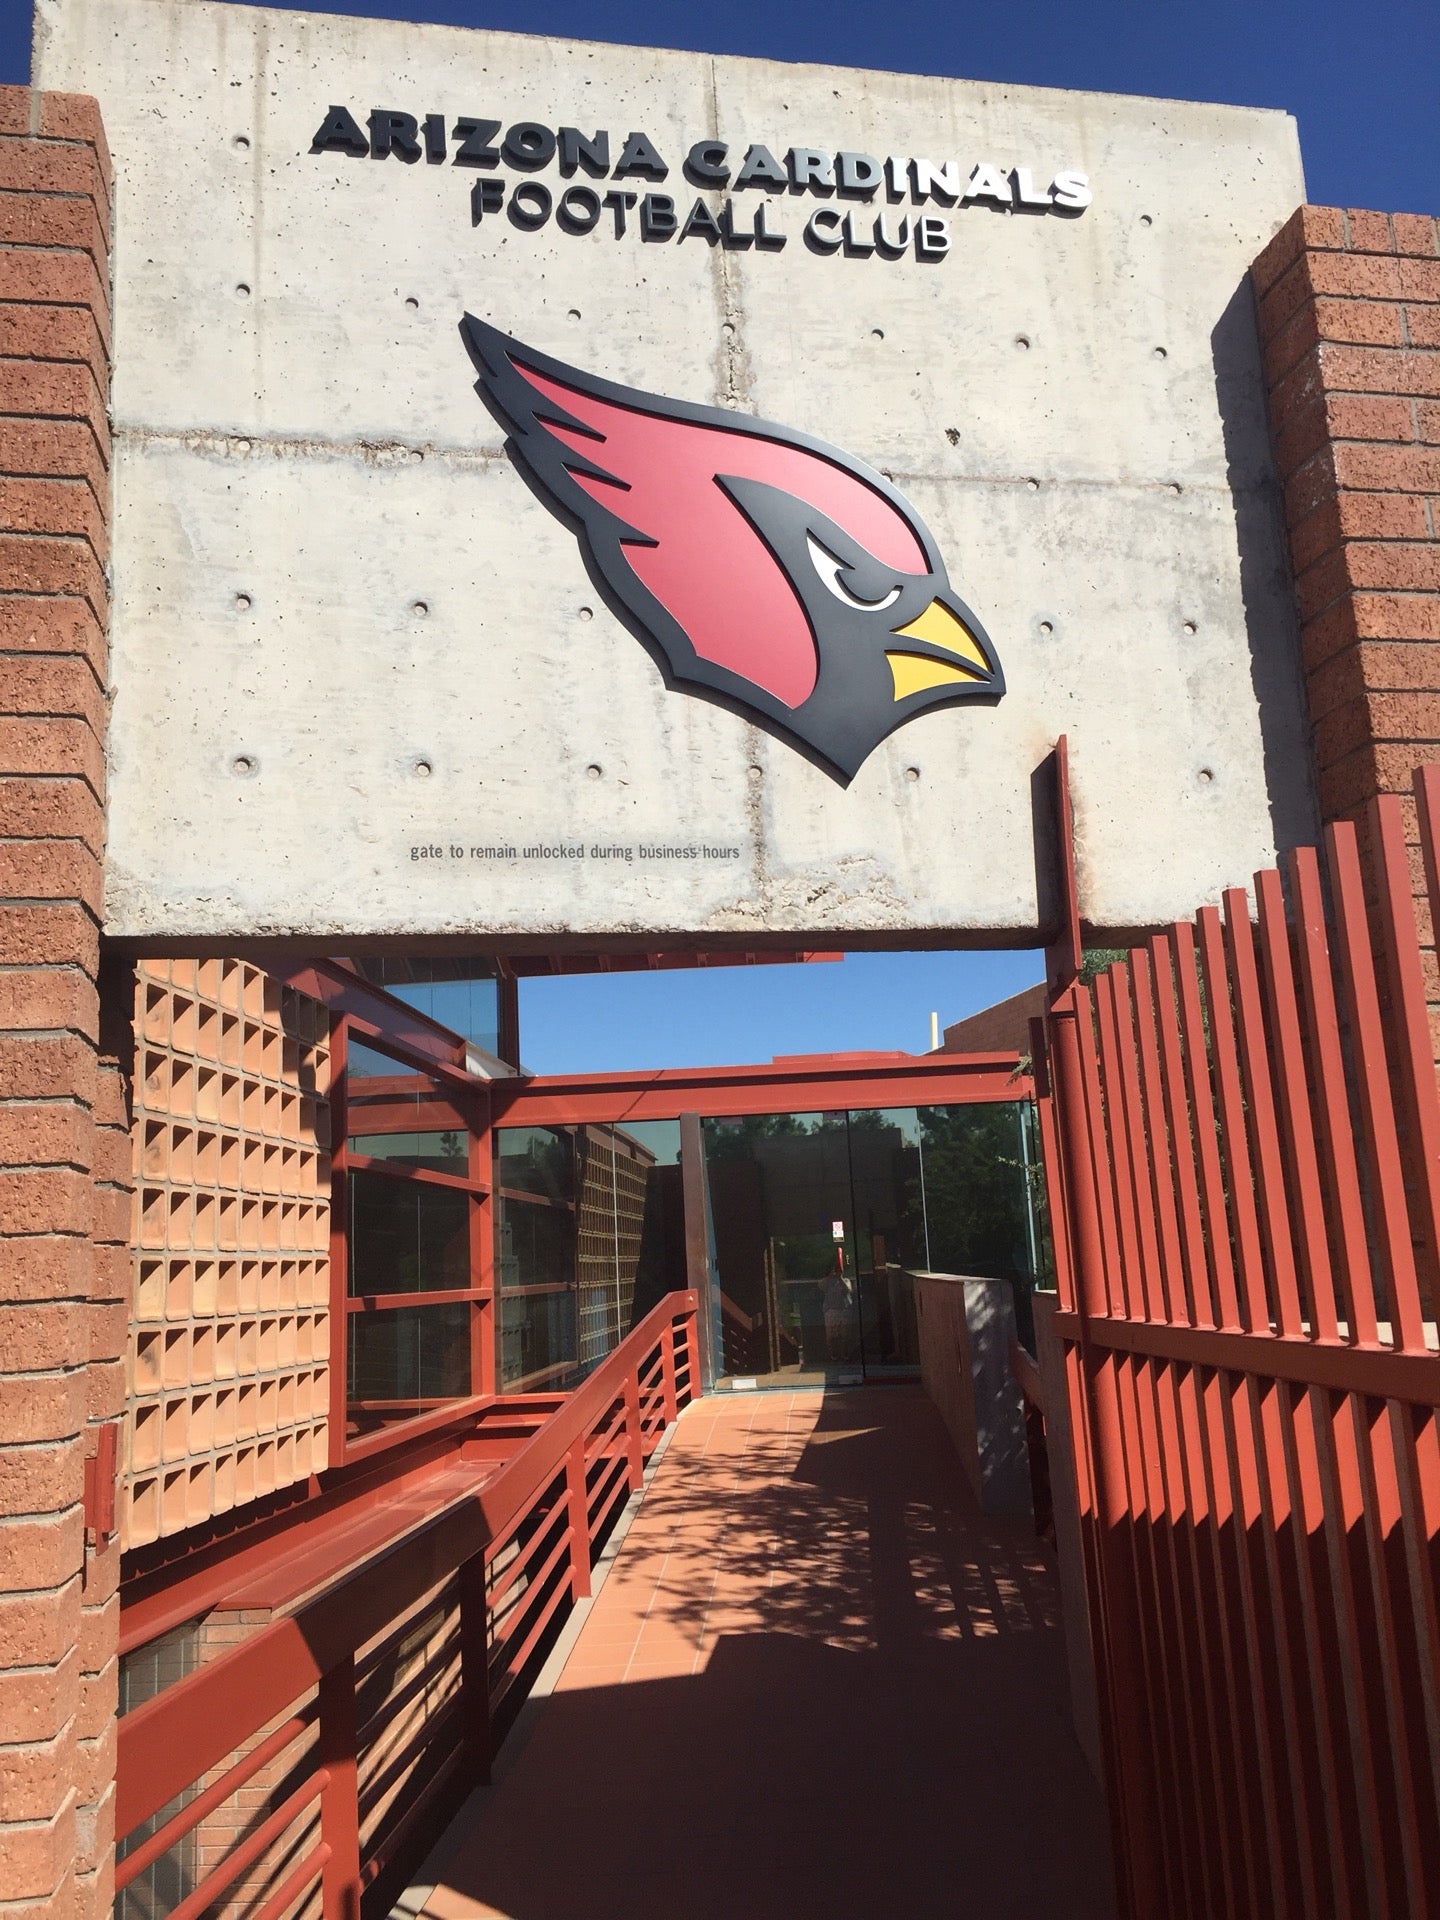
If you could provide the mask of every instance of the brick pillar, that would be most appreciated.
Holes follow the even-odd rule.
[[[85,1545],[84,1456],[122,1401],[119,1367],[127,1312],[130,1150],[120,1075],[100,1057],[97,982],[103,836],[109,474],[108,393],[109,161],[97,107],[91,99],[0,87],[0,1242],[0,1904],[0,1912],[97,1919],[111,1901],[117,1547]]]
[[[1301,644],[1312,720],[1319,797],[1326,820],[1351,815],[1378,793],[1410,794],[1412,767],[1440,758],[1440,235],[1430,217],[1301,207],[1253,266],[1274,439],[1282,478],[1301,620]]]

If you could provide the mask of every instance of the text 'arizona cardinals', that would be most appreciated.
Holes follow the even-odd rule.
[[[794,746],[845,786],[884,737],[918,714],[959,702],[995,702],[1006,690],[995,650],[980,621],[952,589],[937,545],[916,512],[881,474],[816,438],[748,416],[629,389],[556,361],[466,314],[461,330],[479,375],[476,391],[509,435],[508,454],[541,499],[577,536],[589,572],[606,603],[656,658],[668,685],[721,703]]]

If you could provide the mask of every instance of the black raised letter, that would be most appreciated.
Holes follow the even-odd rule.
[[[633,131],[628,135],[619,160],[614,169],[614,177],[635,175],[659,181],[667,178],[668,168],[653,145],[643,133]]]
[[[418,135],[418,123],[414,115],[378,109],[371,112],[369,119],[371,156],[378,159],[392,154],[410,164],[421,157],[421,147]]]
[[[637,197],[635,193],[620,191],[611,191],[604,196],[603,205],[612,210],[614,215],[616,238],[622,237],[626,230],[626,211],[635,206]]]
[[[684,166],[685,175],[695,184],[708,185],[721,185],[729,180],[731,171],[727,163],[728,143],[715,140],[702,140],[689,149]]]
[[[594,177],[602,177],[608,172],[610,159],[609,133],[600,129],[589,139],[574,127],[560,127],[559,132],[560,169],[563,174],[573,175],[581,166]]]
[[[774,159],[768,148],[762,145],[752,145],[748,150],[735,182],[737,188],[755,185],[784,189],[790,184],[786,170]]]
[[[339,151],[362,157],[369,153],[369,144],[365,134],[347,108],[343,106],[331,106],[312,141],[310,152]]]
[[[454,156],[453,164],[480,167],[495,167],[499,161],[499,151],[490,144],[501,125],[500,121],[458,118],[453,126],[452,139],[462,142]]]
[[[550,129],[538,123],[517,123],[509,128],[505,135],[502,148],[503,157],[509,165],[521,170],[537,170],[547,165],[554,156],[556,148],[556,136]]]
[[[640,223],[642,238],[647,241],[662,241],[674,236],[677,223],[672,196],[651,193],[644,196],[640,206]]]
[[[721,233],[715,215],[703,200],[697,198],[685,219],[679,233],[680,241],[695,234],[705,238],[712,246],[721,239]]]

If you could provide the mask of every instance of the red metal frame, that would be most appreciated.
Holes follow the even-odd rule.
[[[1288,896],[1277,872],[1256,875],[1257,924],[1241,890],[1156,938],[1093,984],[1062,991],[1048,1015],[1037,1077],[1062,1303],[1052,1322],[1063,1344],[1121,1911],[1130,1920],[1174,1913],[1209,1920],[1420,1914],[1440,1882],[1440,1355],[1431,1343],[1440,1230],[1440,1104],[1404,814],[1387,798],[1365,820],[1368,871],[1354,825],[1327,831],[1329,914],[1314,851],[1290,856]],[[1440,768],[1416,776],[1419,827],[1432,917],[1440,906]]]
[[[541,1420],[499,1465],[465,1459],[470,1443],[484,1440],[484,1419],[449,1420],[447,1498],[432,1477],[409,1524],[393,1498],[367,1505],[368,1538],[341,1560],[334,1536],[319,1550],[308,1536],[293,1544],[288,1566],[272,1545],[246,1570],[232,1557],[205,1604],[290,1610],[124,1717],[118,1728],[116,1827],[121,1840],[201,1781],[205,1786],[150,1838],[116,1864],[120,1890],[267,1764],[293,1749],[314,1724],[319,1734],[308,1752],[295,1751],[290,1794],[208,1870],[177,1912],[187,1919],[207,1911],[307,1808],[319,1803],[308,1852],[267,1895],[261,1911],[277,1914],[318,1882],[324,1920],[355,1920],[361,1892],[379,1866],[420,1845],[426,1816],[488,1774],[491,1719],[525,1681],[529,1663],[573,1600],[589,1593],[594,1550],[640,1479],[663,1430],[698,1390],[697,1296],[685,1290],[665,1299],[580,1387],[562,1401],[545,1400]],[[459,1576],[463,1674],[459,1707],[425,1726],[439,1757],[420,1804],[409,1804],[361,1860],[357,1800],[356,1654],[451,1576]],[[306,1587],[307,1566],[320,1562],[327,1577]]]
[[[685,1112],[697,1112],[706,1117],[733,1117],[782,1111],[815,1112],[908,1105],[950,1105],[1012,1101],[1030,1097],[1030,1076],[1021,1073],[1019,1054],[875,1054],[799,1056],[740,1066],[659,1069],[600,1075],[544,1076],[492,1082],[493,1124],[500,1126],[606,1123],[622,1126],[630,1122],[679,1118]]]

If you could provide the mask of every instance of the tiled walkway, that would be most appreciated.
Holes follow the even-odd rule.
[[[978,1516],[935,1410],[917,1389],[878,1388],[713,1397],[687,1410],[552,1695],[500,1783],[465,1809],[432,1867],[441,1880],[423,1910],[434,1920],[940,1920],[1106,1920],[1111,1913],[1104,1808],[1069,1729],[1054,1581],[1028,1527]]]

